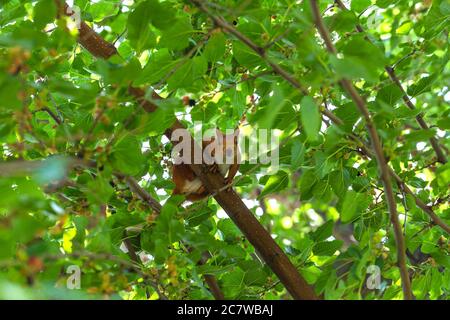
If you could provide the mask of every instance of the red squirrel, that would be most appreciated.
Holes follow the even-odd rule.
[[[211,172],[220,172],[224,178],[226,184],[230,184],[239,169],[239,154],[238,141],[239,129],[236,129],[233,134],[225,135],[220,130],[216,130],[216,137],[213,137],[209,140],[202,140],[202,151],[210,152],[214,163],[211,167]],[[174,164],[172,170],[172,179],[175,184],[175,188],[172,193],[183,195],[190,201],[197,201],[203,199],[212,193],[204,187],[201,181],[190,168],[188,164],[183,163],[179,164]],[[222,150],[222,152],[215,152],[215,150]],[[229,162],[231,156],[232,158],[232,163]],[[224,161],[224,159],[228,159],[228,161]]]

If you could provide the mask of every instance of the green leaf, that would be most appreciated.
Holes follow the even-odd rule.
[[[334,223],[331,219],[322,225],[315,231],[311,234],[311,239],[316,242],[323,241],[332,236],[333,232]]]
[[[369,81],[374,82],[378,81],[378,73],[375,68],[370,68],[367,63],[364,59],[358,57],[346,56],[343,58],[338,58],[334,56],[330,56],[330,62],[332,66],[336,72],[338,78],[347,78],[353,80],[357,80],[361,78],[364,78]]]
[[[341,221],[344,223],[348,223],[354,220],[358,213],[359,206],[359,202],[362,201],[365,196],[365,195],[361,193],[357,193],[353,190],[349,190],[346,194],[343,203],[341,213]]]
[[[147,10],[149,11],[152,24],[157,28],[163,30],[168,28],[174,24],[176,20],[175,13],[174,15],[175,10],[174,9],[173,4],[167,1],[161,3],[157,0],[147,1]]]
[[[353,12],[347,10],[345,11],[340,11],[332,16],[324,18],[324,20],[328,26],[328,27],[330,31],[343,32],[349,32],[355,28],[355,26],[358,22],[358,20],[356,16]]]
[[[146,134],[150,136],[155,136],[160,135],[164,133],[166,129],[172,126],[176,119],[174,115],[172,110],[165,107],[164,102],[157,103],[159,107],[154,111],[150,113],[144,115],[139,118],[140,122],[139,126],[132,131],[136,134]]]
[[[211,216],[215,213],[210,207],[202,207],[198,209],[192,212],[192,213],[187,220],[189,224],[189,225],[193,227],[198,225]]]
[[[220,32],[216,33],[214,33],[209,39],[205,47],[203,55],[204,55],[207,60],[211,62],[215,62],[221,60],[223,60],[225,52],[226,49],[225,44],[226,39],[224,33]]]
[[[353,102],[350,102],[338,107],[334,112],[344,123],[341,127],[342,128],[347,132],[351,132],[354,130],[352,130],[354,125],[360,117],[360,114],[355,105]]]
[[[371,0],[352,0],[351,3],[351,10],[358,12],[360,12],[362,11],[371,5]]]
[[[394,4],[400,1],[401,0],[377,0],[376,3],[377,6],[381,8],[386,8],[390,5]]]
[[[428,130],[418,130],[408,133],[410,134],[405,135],[405,139],[409,142],[411,143],[415,143],[421,141],[426,141],[435,136],[435,134],[434,130],[430,129],[426,129]]]
[[[258,198],[261,198],[269,194],[283,190],[289,185],[289,177],[288,173],[282,170],[280,170],[275,174],[270,176],[265,184],[264,188],[260,195],[259,194]]]
[[[26,10],[23,5],[18,1],[2,0],[0,3],[2,5],[3,9],[2,13],[0,16],[0,25],[2,26],[8,23],[13,21],[18,18],[23,17],[27,14]]]
[[[436,0],[428,11],[423,22],[423,27],[421,31],[420,35],[428,39],[432,39],[437,36],[445,29],[448,24],[448,14],[446,14],[448,8],[448,4],[442,6],[442,3],[448,2],[444,0]],[[441,3],[441,5],[438,4]]]
[[[298,169],[303,162],[304,160],[305,151],[305,147],[303,143],[297,139],[295,139],[292,144],[291,151],[291,168],[294,170]]]
[[[91,4],[89,12],[91,13],[94,21],[98,22],[104,19],[117,13],[118,9],[117,5],[111,2],[107,2],[101,1],[103,2],[99,2]]]
[[[156,239],[155,242],[154,249],[153,254],[154,252],[155,262],[159,264],[160,264],[164,263],[169,256],[168,244],[163,240],[165,239]]]
[[[423,93],[427,92],[431,90],[431,86],[437,78],[437,74],[433,74],[435,75],[428,76],[420,79],[417,84],[410,85],[407,91],[408,95],[415,97]]]
[[[449,117],[445,117],[447,118],[439,119],[437,122],[437,126],[442,130],[450,130],[450,119]]]
[[[266,272],[262,269],[262,265],[258,262],[254,261],[243,261],[239,263],[239,267],[245,272],[244,283],[248,286],[252,286],[257,287],[265,284],[267,280],[267,276]]]
[[[21,102],[18,98],[18,94],[21,87],[20,83],[18,79],[14,77],[5,76],[5,77],[0,78],[0,107],[4,108],[8,108],[15,109],[21,107]]]
[[[346,181],[347,172],[344,168],[343,170],[336,170],[330,173],[330,179],[329,177],[330,184],[334,192],[339,198],[343,198],[345,195],[347,191],[348,184]]]
[[[38,1],[34,8],[34,22],[37,28],[40,29],[44,28],[46,25],[54,21],[56,17],[57,9],[55,3],[55,1],[51,0],[42,0]]]
[[[404,105],[400,105],[399,107],[394,110],[394,112],[395,116],[399,119],[406,118],[413,118],[419,114],[421,112],[420,109],[416,109],[412,110]]]
[[[343,54],[347,57],[349,56],[362,59],[364,61],[368,68],[372,68],[377,67],[381,68],[385,67],[386,59],[383,52],[376,46],[371,42],[367,41],[363,36],[359,35],[357,36],[353,36],[349,41],[345,42],[341,49]]]
[[[314,99],[308,96],[302,98],[300,105],[300,112],[302,125],[305,131],[309,141],[314,141],[318,139],[321,122],[321,119],[319,109],[315,103]]]
[[[139,78],[134,81],[134,85],[138,86],[145,84],[151,85],[156,83],[160,81],[164,77],[172,70],[174,69],[179,62],[178,60],[173,60],[168,50],[164,48],[151,55],[149,61],[145,66]]]
[[[268,105],[255,115],[255,121],[257,119],[258,127],[264,129],[273,129],[277,118],[283,110],[285,106],[290,105],[290,103],[287,97],[285,97],[283,90],[279,85],[274,85],[272,88],[273,92],[269,99]]]
[[[186,48],[189,44],[189,39],[193,31],[189,16],[183,16],[178,18],[178,19],[171,27],[167,29],[162,31],[162,34],[159,45],[160,47],[175,50],[180,50]]]
[[[206,59],[202,56],[198,56],[194,58],[183,62],[183,65],[175,71],[168,81],[169,88],[176,89],[183,88],[189,91],[195,91],[200,89],[203,83],[202,77],[206,73],[208,65]]]
[[[336,251],[340,249],[343,243],[343,241],[339,240],[335,240],[331,241],[325,241],[319,242],[314,245],[313,250],[314,255],[319,256],[329,256],[333,255]]]
[[[141,3],[128,15],[127,31],[128,29],[127,36],[130,41],[131,45],[139,52],[152,47],[156,44],[156,38],[153,32],[150,27],[150,21],[152,13],[151,9],[151,5],[154,1],[146,1]]]
[[[408,34],[414,25],[413,22],[409,21],[404,23],[400,26],[400,27],[396,29],[396,33],[401,35],[405,35]]]
[[[217,228],[220,230],[224,237],[224,240],[228,241],[233,242],[242,235],[240,231],[233,222],[232,220],[227,218],[228,219],[222,219],[218,221]]]
[[[89,202],[94,204],[103,205],[108,202],[114,191],[114,190],[110,184],[108,179],[104,178],[98,175],[96,178],[90,181],[87,185],[88,189],[86,193]]]
[[[233,271],[226,274],[222,277],[222,288],[224,291],[224,293],[227,297],[234,298],[238,296],[241,290],[241,288],[244,284],[245,272],[243,271],[239,268],[235,268]]]
[[[311,198],[312,196],[312,192],[311,192],[314,186],[317,182],[318,181],[314,169],[311,169],[304,171],[300,178],[300,183],[299,187],[300,195],[302,200],[307,200]]]
[[[145,160],[141,150],[141,146],[139,142],[134,136],[127,135],[122,138],[114,145],[113,150],[111,157],[112,163],[115,169],[122,173],[134,176],[141,172],[144,168]]]
[[[334,55],[330,56],[330,63],[336,71],[338,76],[353,79],[363,78],[371,82],[377,82],[382,68],[383,68],[386,63],[385,57],[383,53],[380,49],[370,42],[366,40],[361,36],[354,36],[348,41],[341,41],[339,44],[338,50],[344,54],[344,58],[338,58]]]
[[[450,15],[450,3],[446,1],[442,1],[439,7],[440,11],[443,14],[441,15],[446,15],[446,16]]]
[[[398,86],[394,84],[390,84],[382,88],[378,93],[376,99],[382,101],[390,106],[394,106],[397,101],[404,95]]]
[[[233,56],[238,62],[240,64],[248,68],[254,68],[263,63],[263,62],[259,55],[256,53],[251,49],[244,44],[236,40],[233,44]]]

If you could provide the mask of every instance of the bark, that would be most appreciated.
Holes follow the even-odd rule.
[[[402,98],[406,106],[412,110],[416,109],[410,98],[408,96],[406,92],[403,88],[400,81],[395,72],[394,68],[389,66],[385,66],[385,69],[390,78],[402,92]],[[436,154],[437,160],[443,164],[447,163],[447,158],[439,144],[438,140],[434,137],[430,137],[430,143]],[[423,114],[419,114],[416,116],[416,120],[420,127],[425,130],[429,129],[429,127],[423,118]],[[340,0],[335,0],[336,5],[343,10],[348,10],[344,3]],[[364,33],[364,29],[361,25],[357,24],[355,28],[359,33]],[[370,41],[367,36],[366,38],[369,42]]]
[[[340,84],[355,103],[365,120],[374,153],[379,169],[381,178],[384,188],[384,192],[389,211],[390,219],[393,226],[397,252],[397,263],[400,270],[404,299],[410,300],[414,298],[412,293],[408,270],[406,264],[406,247],[401,225],[399,221],[395,197],[393,191],[389,169],[382,147],[381,141],[375,127],[365,101],[359,94],[354,86],[349,80],[344,78],[340,80]],[[328,51],[332,54],[337,54],[337,51],[332,42],[328,31],[322,20],[317,1],[310,0],[310,5],[312,10],[313,18],[320,35],[323,40]]]
[[[226,189],[226,185],[224,180],[220,173],[211,173],[206,165],[200,164],[189,165],[193,171],[201,180],[211,193],[216,193],[215,199],[239,228],[244,235],[248,240],[262,256],[270,268],[277,276],[294,299],[319,299],[312,288],[304,279],[283,251],[245,205],[242,200],[234,190]],[[113,45],[108,43],[98,35],[88,26],[81,21],[79,32],[79,43],[87,50],[97,57],[107,59],[116,54],[118,50],[112,49]],[[134,95],[146,111],[151,112],[157,109],[156,104],[150,101],[145,100],[142,89],[130,87],[129,92]],[[182,124],[177,121],[166,131],[166,135],[171,139],[171,132],[176,129],[183,128]],[[63,14],[67,14],[67,5],[61,6],[57,0],[60,8],[64,7]],[[153,97],[157,97],[156,93],[152,93]]]

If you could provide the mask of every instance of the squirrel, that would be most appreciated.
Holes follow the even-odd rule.
[[[225,184],[231,183],[239,168],[239,152],[238,143],[239,129],[236,129],[232,134],[226,135],[216,128],[216,136],[208,140],[202,140],[202,152],[209,151],[212,157],[213,163],[211,167],[211,172],[220,172],[224,178]],[[172,168],[172,179],[175,184],[174,195],[180,194],[185,196],[187,200],[192,202],[200,200],[211,194],[191,169],[189,165],[184,163],[174,164]],[[229,161],[231,157],[233,161]]]

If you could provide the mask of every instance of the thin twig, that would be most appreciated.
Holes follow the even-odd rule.
[[[428,214],[435,224],[439,226],[448,233],[450,233],[450,226],[449,226],[433,212],[432,208],[428,206],[409,189],[399,176],[395,172],[392,168],[389,167],[389,173],[397,182],[403,184],[406,192],[414,197],[416,204]],[[367,143],[361,138],[352,133],[347,136],[356,143],[360,148],[363,154],[370,158],[374,158],[374,155],[368,147],[366,147]],[[294,78],[285,71],[280,73],[281,67],[278,66],[272,70],[281,76],[304,94],[309,94],[305,92]],[[331,112],[325,109],[326,110],[320,111],[337,125],[342,125],[343,121]],[[240,34],[240,33],[222,19],[218,19],[219,23],[227,26],[226,30],[229,30],[229,33],[237,35],[238,38],[242,38],[246,36]],[[214,15],[208,10],[201,6],[199,0],[192,0],[200,9],[213,19]],[[260,51],[259,47],[249,39],[247,41],[249,48]]]
[[[413,55],[414,55],[417,50],[415,48],[414,50],[401,58],[392,64],[391,68],[394,69],[396,68],[396,66],[405,60]]]
[[[203,1],[195,0],[191,0],[198,8],[209,16],[213,21],[215,25],[222,28],[226,32],[235,36],[239,40],[258,54],[263,61],[271,67],[273,71],[279,75],[300,91],[303,95],[308,95],[308,90],[292,75],[270,59],[267,56],[266,50],[264,48],[257,45],[250,39],[228,23],[224,19],[213,14],[206,6]],[[320,110],[323,114],[332,120],[337,124],[343,124],[342,120],[337,117],[331,112],[328,110]]]
[[[416,50],[413,50],[412,52],[404,57],[398,61],[392,66],[385,66],[385,70],[390,78],[401,91],[402,93],[402,98],[406,106],[412,110],[415,110],[416,108],[409,97],[402,85],[394,70],[396,66],[402,61],[408,57],[414,54]],[[447,162],[446,156],[440,146],[438,140],[434,137],[430,137],[430,143],[437,156],[438,161],[444,164]],[[422,129],[427,130],[429,129],[429,127],[423,118],[423,114],[421,113],[416,116],[416,120]],[[348,10],[347,8],[341,0],[335,0],[335,2],[343,11]],[[357,24],[356,28],[358,32],[363,33],[365,32],[361,25]],[[365,38],[370,41],[368,37]]]
[[[160,203],[156,200],[144,189],[143,189],[135,179],[129,176],[125,176],[115,175],[124,179],[132,192],[138,195],[141,200],[151,208],[158,214],[160,214],[162,207]],[[214,297],[218,300],[223,300],[224,296],[217,282],[217,278],[212,275],[205,274],[204,278]],[[199,262],[200,265],[205,264],[211,256],[208,252],[203,252],[202,258]]]
[[[47,107],[45,107],[37,111],[44,111],[48,113],[54,120],[58,125],[61,125],[62,124],[62,120],[51,110]]]
[[[368,109],[366,103],[349,80],[344,78],[340,82],[341,86],[345,89],[352,99],[365,119],[366,124],[380,172],[380,177],[383,183],[385,192],[385,196],[390,214],[391,222],[393,226],[397,250],[397,261],[401,275],[404,298],[408,300],[414,299],[411,288],[411,284],[408,271],[406,264],[406,248],[401,225],[399,221],[398,215],[396,207],[396,202],[390,178],[389,169],[384,154],[380,139],[377,132]],[[322,19],[317,2],[314,0],[310,0],[310,5],[312,9],[313,16],[315,23],[320,35],[324,42],[328,51],[333,54],[337,54],[337,51],[333,44],[329,33]]]

